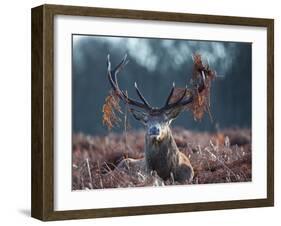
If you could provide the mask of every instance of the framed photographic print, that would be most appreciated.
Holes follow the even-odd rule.
[[[269,19],[203,15],[52,5],[43,5],[32,9],[32,216],[45,221],[55,220],[89,218],[209,210],[274,206],[274,21]]]

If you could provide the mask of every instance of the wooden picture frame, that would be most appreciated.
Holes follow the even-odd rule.
[[[32,118],[32,188],[31,213],[32,217],[45,221],[57,220],[107,217],[180,212],[212,210],[274,206],[274,19],[269,19],[205,15],[129,10],[85,7],[52,5],[43,5],[32,9]],[[164,205],[142,206],[115,208],[85,209],[78,210],[58,211],[54,211],[54,140],[53,138],[54,130],[54,20],[54,15],[62,15],[133,19],[160,21],[181,22],[198,23],[222,25],[233,25],[263,27],[267,29],[267,198],[261,199],[191,203],[183,203]]]

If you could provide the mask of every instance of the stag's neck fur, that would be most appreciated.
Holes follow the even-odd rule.
[[[146,141],[145,148],[145,154],[146,164],[149,171],[155,170],[158,174],[161,177],[165,179],[166,178],[170,177],[170,172],[175,168],[178,163],[178,153],[179,151],[170,129],[168,129],[166,134],[164,135],[162,139],[158,141],[154,140],[152,140],[147,134],[145,141]]]
[[[175,149],[177,149],[177,147],[171,131],[169,127],[161,139],[157,140],[155,140],[151,139],[149,135],[146,134],[145,143],[146,141],[146,148],[150,149],[149,150],[157,152],[161,150],[161,152],[166,154],[169,151],[177,151],[168,147],[174,146]]]

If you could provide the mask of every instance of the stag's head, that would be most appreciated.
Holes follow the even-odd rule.
[[[113,90],[118,98],[125,103],[135,119],[141,122],[145,126],[146,130],[146,136],[152,140],[156,141],[160,141],[166,137],[166,135],[170,133],[170,125],[173,120],[180,114],[186,105],[190,104],[193,100],[193,95],[190,89],[187,88],[187,86],[183,89],[180,95],[175,99],[175,82],[172,86],[168,96],[166,99],[164,106],[160,108],[152,107],[148,102],[140,91],[136,82],[135,85],[135,89],[140,101],[130,98],[126,92],[120,89],[117,78],[118,73],[123,69],[128,62],[126,54],[120,63],[112,70],[111,67],[110,57],[108,54],[107,61],[107,72],[108,78]],[[198,89],[202,89],[204,87],[198,87]]]
[[[170,128],[169,127],[172,120],[171,116],[165,112],[154,112],[138,111],[134,109],[131,109],[130,111],[135,119],[139,121],[145,126],[146,130],[146,136],[150,138],[151,140],[156,141],[160,141],[164,139],[169,133],[170,132]]]

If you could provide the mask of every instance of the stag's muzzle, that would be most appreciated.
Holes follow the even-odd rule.
[[[155,125],[155,126],[150,127],[148,131],[148,135],[151,136],[159,136],[160,134],[160,126],[159,125]]]

